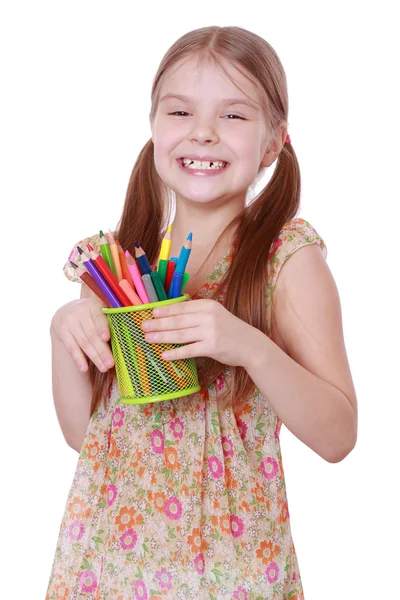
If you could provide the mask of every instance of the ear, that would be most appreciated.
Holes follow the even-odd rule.
[[[280,132],[276,138],[271,139],[263,156],[260,167],[270,167],[279,155],[285,143],[287,135],[287,124],[282,124],[280,128]]]

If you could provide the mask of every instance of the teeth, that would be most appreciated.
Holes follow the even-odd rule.
[[[184,158],[183,157],[182,162],[184,167],[191,169],[221,169],[225,167],[227,163],[222,161],[201,161]]]

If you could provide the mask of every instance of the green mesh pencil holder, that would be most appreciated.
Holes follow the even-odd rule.
[[[190,295],[185,294],[180,297],[154,303],[118,308],[104,308],[102,312],[107,315],[111,338],[111,346],[115,364],[118,386],[120,394],[120,402],[126,404],[141,404],[172,399],[191,394],[200,390],[196,365],[194,358],[171,361],[164,360],[161,355],[164,351],[182,346],[182,344],[151,344],[145,340],[145,333],[141,327],[142,321],[153,319],[152,309],[159,306],[171,304],[188,300]]]

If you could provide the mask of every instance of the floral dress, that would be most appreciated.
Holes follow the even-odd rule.
[[[265,397],[257,389],[238,412],[219,408],[216,392],[224,387],[231,372],[228,367],[216,382],[194,394],[168,401],[138,405],[123,405],[118,402],[119,396],[115,378],[108,393],[108,406],[100,405],[91,418],[84,439],[61,525],[46,600],[174,600],[181,599],[212,600],[299,600],[304,598],[295,548],[292,540],[279,436],[281,422]],[[270,275],[266,297],[268,332],[270,337],[272,295],[280,269],[288,258],[302,246],[317,243],[326,259],[326,246],[313,227],[305,220],[298,218],[286,223],[269,253]],[[229,266],[231,255],[228,251],[193,299],[207,298]],[[80,281],[75,271],[67,263],[63,270],[70,280]],[[99,237],[85,239],[98,249]],[[79,263],[79,255],[70,257]]]

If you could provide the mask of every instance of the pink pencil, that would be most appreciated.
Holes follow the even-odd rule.
[[[127,265],[130,272],[137,292],[142,302],[142,303],[146,304],[150,302],[150,301],[143,283],[140,272],[135,260],[131,255],[127,249],[125,253]]]

